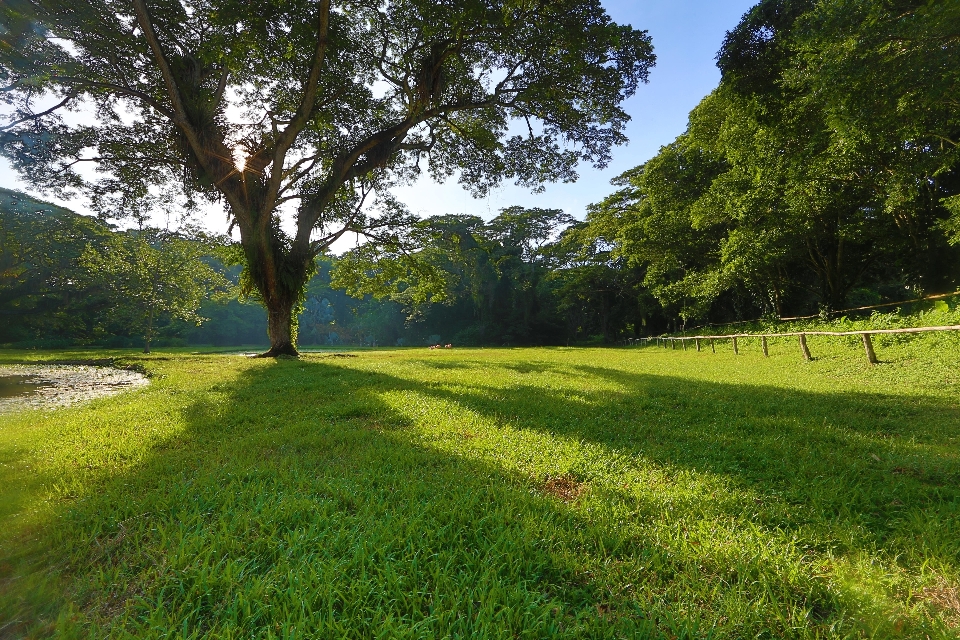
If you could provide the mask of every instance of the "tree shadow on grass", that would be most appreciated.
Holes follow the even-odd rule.
[[[187,430],[155,448],[150,459],[130,472],[103,481],[94,492],[66,508],[46,533],[51,562],[71,556],[64,584],[79,614],[63,617],[50,628],[96,635],[125,632],[148,638],[168,633],[289,637],[745,637],[812,637],[889,623],[887,611],[851,611],[859,602],[826,570],[824,558],[870,553],[895,568],[898,552],[911,569],[921,559],[947,569],[957,567],[956,495],[957,458],[944,450],[960,423],[956,407],[925,400],[911,406],[903,398],[820,394],[637,374],[601,367],[555,367],[542,363],[528,372],[568,378],[569,386],[458,380],[411,378],[364,369],[362,362],[303,361],[252,365],[235,380],[208,385],[208,392],[184,408]],[[546,490],[557,476],[585,490],[556,498]],[[937,632],[937,626],[916,616],[899,629]],[[585,390],[578,386],[585,378],[597,383]]]
[[[480,383],[453,391],[438,386],[431,393],[516,428],[599,444],[610,457],[638,460],[676,471],[711,474],[723,478],[729,489],[755,492],[757,502],[779,503],[780,508],[767,510],[768,526],[801,531],[813,522],[834,530],[835,550],[880,549],[915,568],[930,562],[955,574],[960,565],[960,520],[956,519],[960,490],[960,406],[940,400],[869,393],[814,393],[769,386],[732,385],[629,372],[598,366],[554,367],[553,374],[570,379],[594,378],[610,382],[614,387],[585,393],[516,382],[509,388],[491,388]],[[574,468],[567,473],[604,473]]]

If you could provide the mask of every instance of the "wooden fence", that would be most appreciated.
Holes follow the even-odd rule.
[[[897,306],[933,301],[943,300],[960,296],[960,291],[955,292],[931,295],[919,298],[894,302],[890,302],[867,306],[831,311],[826,316],[833,316]],[[765,318],[754,318],[756,319],[736,321],[724,323],[713,323],[692,328],[689,330],[695,330],[707,327],[720,327],[761,322]],[[777,317],[776,320],[780,322],[787,322],[803,320],[809,320],[821,318],[821,314],[816,314],[812,315],[791,317]]]
[[[666,348],[676,349],[678,341],[682,349],[686,350],[688,342],[693,341],[697,352],[701,351],[704,342],[709,341],[711,350],[716,353],[716,341],[731,340],[734,353],[739,355],[738,339],[749,338],[760,338],[763,355],[769,357],[768,339],[778,337],[797,337],[802,357],[809,362],[812,358],[807,342],[807,336],[861,336],[864,349],[868,362],[872,365],[879,364],[871,339],[871,335],[904,334],[913,334],[944,331],[960,331],[960,325],[947,326],[889,329],[876,329],[840,332],[814,331],[761,334],[705,335],[670,337],[666,336],[645,338],[629,339],[627,344],[648,346],[652,344]]]

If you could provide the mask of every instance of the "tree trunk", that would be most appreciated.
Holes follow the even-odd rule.
[[[148,354],[150,353],[150,344],[152,340],[153,334],[154,307],[152,302],[149,312],[147,325],[145,333],[145,344],[143,353]]]
[[[298,356],[293,316],[304,287],[312,274],[313,258],[309,255],[295,255],[283,247],[276,237],[268,237],[247,249],[247,262],[251,277],[260,295],[268,316],[268,335],[271,347],[260,357]]]
[[[268,334],[271,344],[271,348],[260,357],[277,357],[283,355],[295,357],[299,355],[295,345],[295,337],[293,333],[293,302],[289,301],[267,305],[268,321]]]

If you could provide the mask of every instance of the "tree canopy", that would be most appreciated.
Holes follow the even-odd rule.
[[[236,289],[227,281],[230,274],[216,257],[222,251],[221,240],[198,233],[173,232],[151,228],[121,231],[93,217],[81,215],[18,192],[0,189],[0,319],[0,343],[27,347],[96,344],[108,346],[128,346],[135,340],[176,339],[209,316],[198,311],[200,306]]]
[[[646,78],[654,59],[647,33],[611,22],[598,0],[531,0],[443,2],[408,0],[384,2],[313,0],[204,0],[98,0],[78,4],[64,0],[12,0],[1,7],[0,82],[16,116],[3,128],[0,150],[32,185],[43,190],[88,192],[99,210],[115,215],[206,200],[223,203],[242,240],[248,281],[267,308],[273,355],[295,352],[291,319],[318,255],[348,231],[388,246],[409,217],[385,190],[426,172],[440,180],[454,176],[475,195],[506,178],[534,188],[546,181],[575,179],[577,162],[605,166],[613,146],[624,143],[627,115],[620,105]],[[95,121],[80,124],[61,115],[68,109],[85,109]],[[285,211],[294,218],[294,232],[288,235],[279,221]],[[78,169],[92,163],[98,173]]]
[[[203,301],[219,293],[226,294],[230,284],[223,275],[201,258],[211,251],[200,242],[157,229],[142,229],[126,234],[115,234],[99,249],[89,245],[79,257],[76,263],[87,271],[86,278],[93,287],[103,291],[109,301],[111,314],[142,335],[145,353],[149,353],[151,344],[157,333],[157,323],[162,316],[199,325],[206,319],[197,312]]]
[[[9,343],[36,338],[39,333],[49,340],[74,340],[94,337],[96,311],[104,301],[93,292],[77,286],[85,275],[77,260],[86,248],[102,246],[111,234],[111,228],[95,220],[11,190],[0,189],[0,342]]]
[[[960,253],[956,248],[960,191],[960,119],[956,106],[960,101],[960,11],[955,3],[910,1],[879,3],[866,0],[762,0],[727,36],[718,57],[723,81],[691,114],[687,131],[652,159],[617,179],[618,192],[590,209],[588,232],[612,243],[614,254],[645,270],[645,283],[665,307],[687,319],[737,319],[763,313],[786,315],[838,309],[857,297],[865,303],[955,289],[960,282]]]
[[[402,253],[372,250],[366,245],[343,256],[319,256],[298,319],[300,342],[305,345],[418,345],[454,342],[457,346],[563,344],[615,339],[665,326],[657,304],[641,286],[642,272],[612,257],[604,244],[582,234],[583,226],[560,210],[513,206],[488,222],[472,216],[444,215],[419,220],[408,236],[415,241],[417,260],[406,260]],[[237,246],[219,244],[223,238],[146,228],[121,231],[95,220],[17,192],[0,192],[0,308],[9,322],[0,323],[0,344],[29,348],[80,345],[129,347],[148,339],[154,345],[263,345],[267,318],[261,307],[243,298],[238,265],[232,265]]]

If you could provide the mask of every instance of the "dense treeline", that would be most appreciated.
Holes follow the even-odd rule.
[[[96,218],[84,216],[11,190],[0,189],[0,318],[0,344],[55,347],[82,344],[116,346],[185,343],[184,334],[205,318],[196,313],[199,306],[230,294],[231,286],[228,275],[215,256],[219,243],[189,229],[173,233],[158,229],[142,228],[122,232]]]
[[[441,342],[471,345],[567,344],[592,340],[611,340],[625,331],[641,333],[644,323],[656,321],[658,306],[640,285],[641,275],[605,251],[562,211],[511,207],[489,222],[470,216],[440,216],[420,221],[414,230],[419,269],[405,279],[382,278],[355,254],[319,258],[298,317],[300,345],[418,345]],[[122,232],[96,219],[10,191],[1,192],[0,203],[0,311],[11,320],[0,325],[0,344],[27,347],[59,347],[73,344],[133,346],[152,340],[155,345],[263,345],[266,341],[266,316],[259,303],[240,297],[241,269],[230,262],[231,249],[198,234],[168,234],[154,228]],[[155,313],[144,313],[158,289],[167,296]],[[156,281],[165,269],[177,271],[179,277]],[[377,265],[388,265],[390,256],[383,254]]]
[[[102,245],[112,232],[109,228],[92,218],[78,215],[66,209],[34,200],[16,192],[0,189],[0,343],[26,342],[42,340],[69,344],[78,339],[85,340],[96,335],[104,300],[84,291],[78,291],[74,284],[80,279],[81,270],[78,261],[85,247]]]
[[[602,246],[583,232],[583,226],[558,209],[509,207],[488,223],[475,216],[455,215],[431,217],[420,222],[413,231],[411,243],[416,249],[413,259],[401,250],[393,254],[363,246],[338,260],[332,282],[356,296],[371,294],[400,305],[408,318],[406,339],[414,343],[450,341],[468,345],[490,344],[507,345],[568,344],[590,340],[610,340],[624,332],[640,334],[647,323],[661,321],[657,306],[643,290],[640,273],[614,257]]]
[[[852,304],[904,299],[916,293],[954,290],[960,278],[960,154],[960,2],[846,0],[765,0],[752,9],[727,37],[718,56],[723,82],[691,114],[687,131],[648,162],[617,179],[618,191],[589,211],[588,233],[613,247],[613,254],[645,272],[643,282],[670,313],[688,319],[723,321],[766,314],[779,316],[838,309]]]

